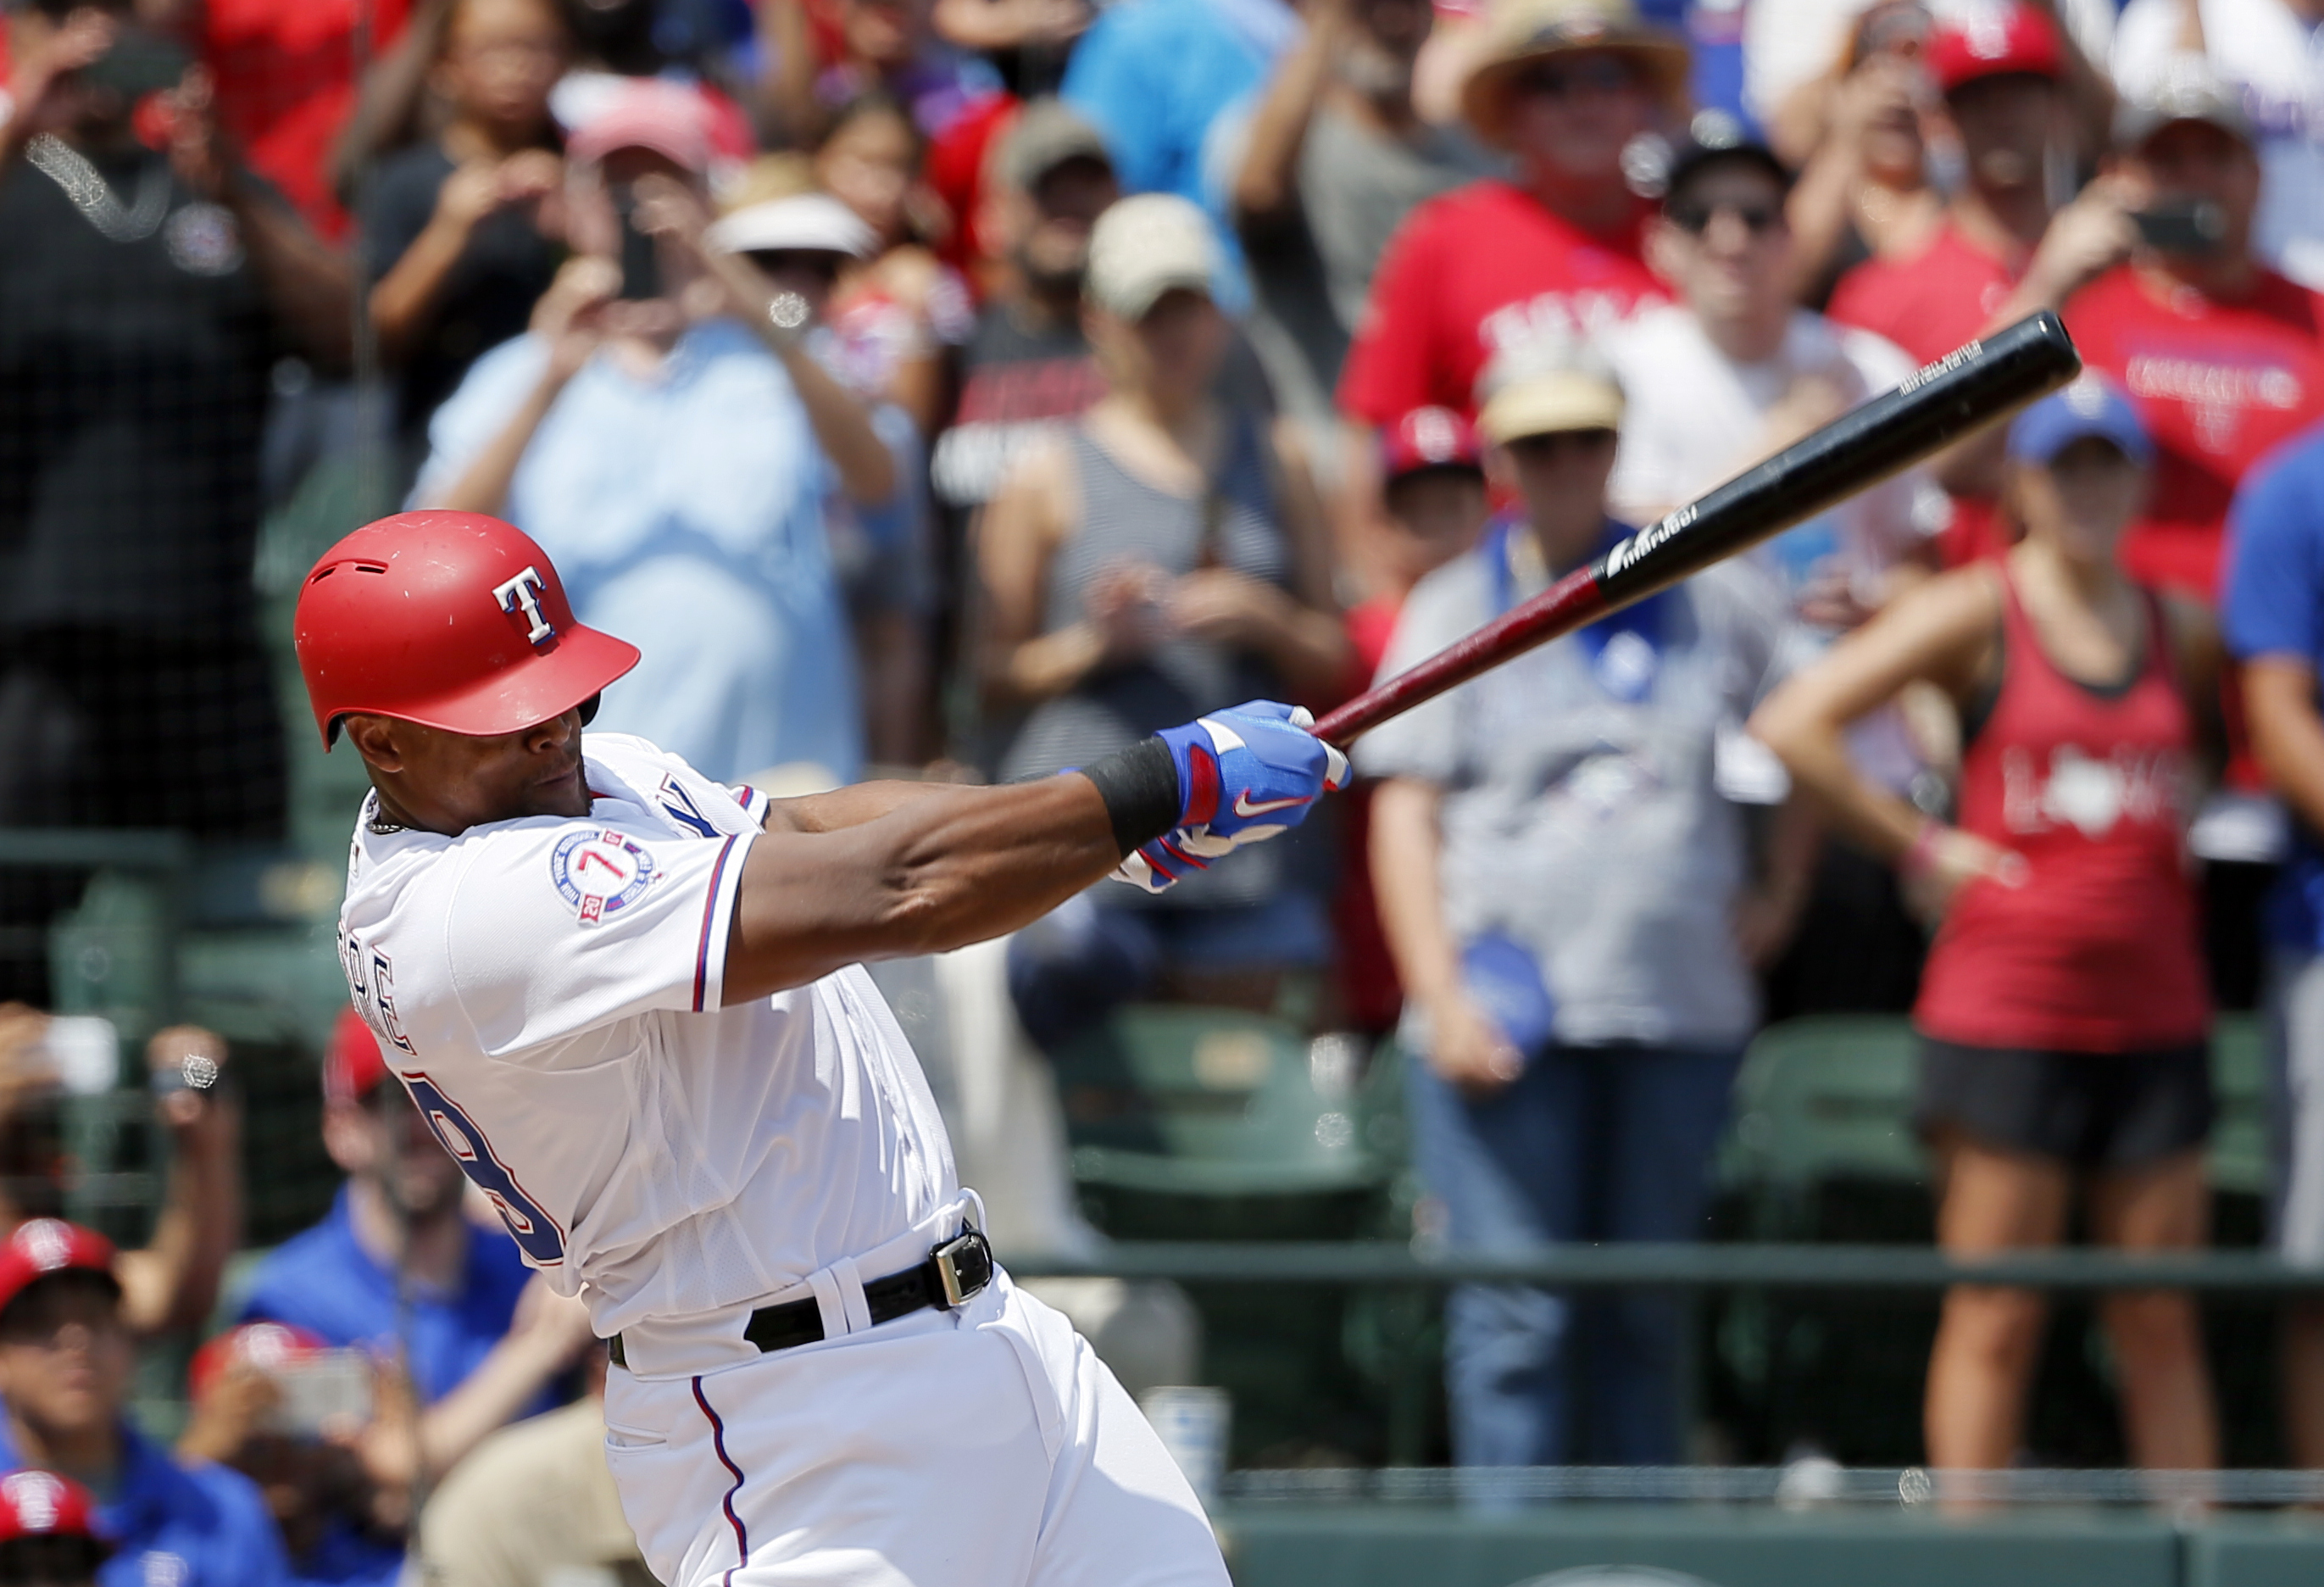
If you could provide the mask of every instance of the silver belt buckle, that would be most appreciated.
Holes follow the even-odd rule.
[[[929,1260],[935,1270],[945,1308],[955,1310],[990,1287],[996,1266],[989,1241],[982,1232],[972,1226],[964,1229],[960,1234],[933,1249]]]

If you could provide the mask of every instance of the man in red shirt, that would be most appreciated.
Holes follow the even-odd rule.
[[[2055,226],[2046,177],[2066,102],[2066,57],[2053,21],[2044,13],[2016,0],[2005,9],[1941,24],[1932,33],[1925,58],[1960,141],[1967,179],[1949,202],[1944,223],[1929,246],[1914,258],[1868,261],[1841,277],[1827,310],[1831,319],[1874,331],[1924,363],[1950,352],[1989,328],[2042,306],[2026,299],[2060,297],[2117,256],[2120,209],[2092,202],[2093,214]],[[1960,562],[1999,548],[1992,520],[2001,464],[1998,440],[1962,448],[1939,475],[1954,497],[1955,519],[1943,541],[1948,562]]]
[[[2194,63],[2147,99],[2126,104],[2117,118],[2114,180],[2128,209],[2144,214],[2152,240],[2073,296],[2066,319],[2089,366],[2111,374],[2128,390],[2158,447],[2148,509],[2123,546],[2124,564],[2141,581],[2182,588],[2209,602],[2216,595],[2223,525],[2238,482],[2261,456],[2324,414],[2324,301],[2260,263],[2249,242],[2262,180],[2253,131],[2234,93]]]
[[[1515,157],[1515,180],[1482,180],[1418,207],[1389,243],[1341,377],[1338,403],[1361,427],[1360,450],[1367,475],[1376,471],[1374,435],[1416,408],[1434,405],[1473,415],[1477,376],[1498,350],[1540,335],[1589,333],[1668,297],[1638,256],[1640,231],[1650,207],[1628,186],[1620,161],[1626,144],[1683,106],[1689,60],[1683,42],[1645,25],[1630,0],[1505,0],[1462,94],[1462,113],[1479,137]]]

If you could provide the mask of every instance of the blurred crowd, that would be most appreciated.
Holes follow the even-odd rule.
[[[1009,1028],[1053,1054],[1138,1001],[1270,1010],[1401,1046],[1425,1238],[1461,1246],[1696,1238],[1743,1048],[1768,1020],[1823,1011],[1912,1014],[1947,1248],[2206,1244],[2214,1011],[2267,1009],[2282,1250],[2324,1261],[2324,5],[2298,0],[8,0],[0,93],[0,827],[173,826],[205,843],[288,844],[299,758],[255,564],[263,524],[357,455],[361,505],[495,513],[555,557],[581,619],[644,649],[595,721],[780,795],[881,775],[1015,780],[1084,763],[1169,724],[1259,696],[1326,707],[1485,623],[1613,544],[1967,342],[2039,309],[2061,314],[2088,367],[2067,391],[1760,547],[1397,721],[1361,746],[1362,785],[1324,820],[1155,897],[1102,888],[1012,938],[994,966]],[[418,1112],[357,1025],[329,1039],[321,1128],[345,1184],[327,1219],[222,1287],[242,1229],[231,1055],[208,1031],[174,1027],[149,1046],[168,1186],[151,1243],[124,1252],[56,1215],[51,1175],[12,1144],[0,1318],[1,1582],[360,1581],[607,1580],[638,1571],[595,1450],[603,1352],[463,1189],[457,1133]],[[1519,1287],[1454,1294],[1445,1368],[1456,1458],[1482,1465],[1680,1459],[1682,1312],[1649,1293],[1587,1305]],[[2044,1309],[2037,1295],[1978,1289],[1948,1298],[1928,1384],[1930,1463],[2003,1467],[2019,1449]],[[2105,1301],[2133,1459],[2180,1469],[2216,1463],[2220,1435],[2192,1306],[2171,1294]],[[172,1450],[124,1420],[143,1342],[226,1323],[192,1361],[192,1416]],[[10,1118],[39,1112],[50,972],[37,949],[0,965]],[[2324,1309],[2290,1307],[2282,1339],[2286,1448],[2324,1465]],[[24,942],[72,900],[55,880],[6,881],[0,927]]]

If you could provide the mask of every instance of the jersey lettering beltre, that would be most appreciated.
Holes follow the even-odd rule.
[[[600,1336],[651,1316],[691,1315],[763,1296],[904,1232],[958,1194],[949,1146],[925,1079],[890,1010],[860,966],[778,995],[725,1007],[720,980],[740,873],[767,805],[755,790],[720,787],[641,739],[590,734],[584,750],[594,808],[586,818],[534,817],[475,827],[457,836],[370,830],[368,805],[355,833],[339,946],[352,996],[420,1111],[555,1289],[585,1297]]]

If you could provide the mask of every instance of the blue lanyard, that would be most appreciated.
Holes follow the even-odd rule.
[[[1615,697],[1635,702],[1651,687],[1653,669],[1641,679],[1634,664],[1641,644],[1647,657],[1658,660],[1665,631],[1670,591],[1662,591],[1577,631],[1574,636],[1590,660],[1593,676]],[[1504,513],[1489,523],[1479,547],[1493,582],[1496,616],[1505,614],[1517,604],[1512,554],[1513,537],[1524,525],[1514,514]],[[1618,635],[1630,636],[1617,650],[1631,660],[1631,665],[1609,669],[1606,660],[1608,646]],[[1609,549],[1632,531],[1609,519],[1605,527],[1600,549]]]

